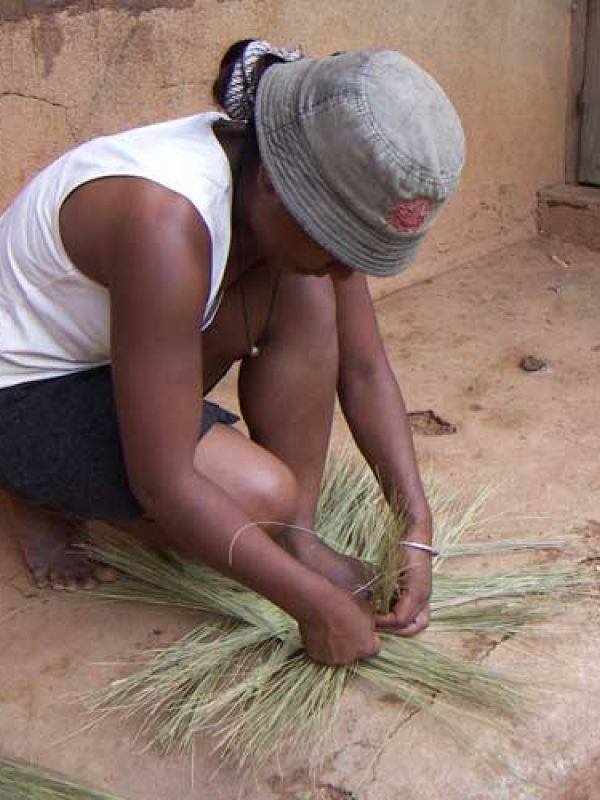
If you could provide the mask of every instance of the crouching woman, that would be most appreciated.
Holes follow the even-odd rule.
[[[71,546],[88,520],[103,519],[154,545],[172,549],[228,575],[265,596],[296,618],[308,654],[320,663],[346,664],[378,652],[377,626],[410,636],[429,623],[431,518],[419,476],[404,403],[384,351],[366,281],[367,275],[389,276],[403,270],[458,181],[463,162],[463,135],[455,110],[436,82],[410,60],[395,51],[352,52],[316,59],[247,39],[232,46],[224,57],[213,92],[226,114],[210,112],[95,139],[71,150],[36,176],[0,218],[0,487],[12,496],[15,525],[29,567],[37,584],[73,589],[101,577]],[[311,533],[337,395],[355,441],[392,504],[402,500],[409,516],[406,587],[391,612],[377,617],[355,594],[365,580],[365,566],[329,549]],[[240,361],[239,398],[250,439],[231,427],[232,415],[202,399],[235,361]]]

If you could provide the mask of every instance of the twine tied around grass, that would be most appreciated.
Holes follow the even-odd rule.
[[[285,523],[273,520],[260,520],[249,522],[243,525],[235,531],[229,545],[228,556],[228,564],[229,568],[233,568],[233,552],[236,544],[243,533],[255,526],[262,526],[266,525],[277,526],[298,530],[312,534],[316,537],[319,538],[314,530],[303,526]],[[372,586],[377,582],[379,575],[375,574],[370,580],[354,589],[351,593],[352,596],[357,596],[365,592],[370,592]],[[418,543],[402,541],[398,543],[408,547],[413,547],[427,551],[433,556],[438,555],[438,551],[425,545],[421,545]]]
[[[295,529],[310,533],[316,536],[315,530],[310,529],[302,526],[285,523],[273,520],[260,520],[246,523],[236,530],[230,542],[228,554],[228,565],[231,569],[233,566],[233,551],[241,535],[248,530],[255,526],[260,526],[269,525]]]

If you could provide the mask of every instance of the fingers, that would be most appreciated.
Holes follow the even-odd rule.
[[[397,607],[394,611],[384,615],[376,615],[375,620],[376,628],[380,630],[392,630],[399,635],[406,636],[411,636],[425,629],[428,625],[430,621],[430,611],[429,604],[427,603],[419,609],[412,608],[407,612],[402,610]]]
[[[426,607],[417,614],[414,621],[405,626],[396,628],[395,632],[397,635],[406,637],[413,636],[423,630],[428,626],[430,619],[430,612],[429,607]]]
[[[355,657],[349,659],[343,662],[346,665],[370,658],[378,654],[381,648],[381,639],[374,631],[369,646],[363,648],[356,653]]]
[[[417,551],[406,554],[406,570],[405,575],[406,583],[403,593],[395,604],[390,613],[375,615],[376,629],[383,629],[392,630],[399,635],[406,636],[412,636],[426,628],[430,620],[429,598],[431,591],[431,559],[427,553]]]
[[[394,628],[398,627],[399,622],[397,617],[394,612],[390,612],[386,614],[375,614],[375,624],[377,629],[387,629]]]
[[[399,599],[394,605],[391,612],[384,615],[386,626],[397,627],[395,628],[405,627],[413,623],[417,616],[428,604],[428,598],[421,595],[417,595],[408,591],[401,595]]]
[[[381,648],[381,638],[375,633],[374,633],[369,647],[364,649],[357,654],[356,657],[343,663],[346,665],[362,660],[368,659],[378,654]]]
[[[381,641],[376,631],[371,606],[365,601],[348,597],[341,589],[332,589],[334,602],[327,602],[320,606],[316,615],[308,619],[299,620],[299,628],[303,644],[308,656],[316,662],[333,666],[350,665],[376,655],[381,647]]]
[[[374,633],[368,643],[363,643],[357,647],[348,642],[339,642],[333,647],[329,646],[323,647],[322,642],[312,642],[306,637],[302,638],[307,655],[316,662],[330,666],[349,666],[359,661],[368,659],[378,654],[381,648],[381,641],[378,634]]]

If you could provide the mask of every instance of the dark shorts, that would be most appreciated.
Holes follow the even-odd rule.
[[[143,513],[128,484],[114,400],[110,366],[103,366],[62,377],[26,383],[0,390],[0,489],[27,499],[43,507],[80,519],[129,520],[139,518]],[[239,418],[205,399],[200,437],[216,422],[234,424]]]

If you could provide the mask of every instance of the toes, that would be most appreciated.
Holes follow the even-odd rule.
[[[48,577],[48,583],[49,587],[56,591],[66,591],[70,583],[70,580],[64,576],[56,573],[51,573]]]
[[[429,623],[429,613],[425,611],[421,611],[417,615],[407,626],[397,629],[396,633],[399,635],[408,637],[413,636],[426,628]]]
[[[92,589],[97,586],[98,582],[92,574],[85,573],[72,576],[67,578],[63,577],[59,582],[52,587],[58,590],[61,591],[73,592]]]
[[[113,568],[103,565],[92,565],[94,582],[107,583],[112,583],[117,581],[119,576],[118,572]]]
[[[23,519],[23,525],[19,527],[18,538],[35,586],[40,589],[52,588],[58,591],[72,591],[94,587],[98,581],[111,579],[109,573],[97,568],[87,560],[77,543],[83,536],[84,528],[80,522],[36,511],[29,510]]]
[[[55,571],[50,573],[48,580],[50,587],[56,591],[61,591],[74,592],[80,590],[91,589],[95,587],[98,582],[89,565],[79,565],[78,569],[71,568],[65,571]]]
[[[84,576],[79,578],[76,589],[87,590],[93,589],[97,587],[99,580],[96,574]]]

